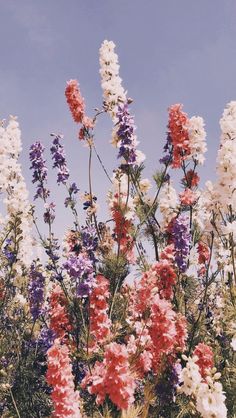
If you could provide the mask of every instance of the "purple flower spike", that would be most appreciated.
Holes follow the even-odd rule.
[[[65,155],[64,148],[60,141],[63,137],[59,135],[50,134],[55,137],[54,138],[52,147],[50,149],[52,157],[54,161],[53,168],[57,168],[58,169],[57,178],[57,183],[59,184],[61,183],[65,185],[69,177],[69,169],[68,171]]]
[[[45,200],[46,200],[49,195],[50,195],[50,191],[44,186],[47,182],[47,169],[45,163],[46,162],[44,158],[43,159],[43,154],[45,149],[41,143],[39,142],[35,142],[35,143],[31,145],[30,149],[29,158],[30,156],[31,165],[30,169],[34,170],[33,171],[33,177],[32,182],[34,183],[38,183],[36,193],[33,199],[37,199],[39,197]]]
[[[118,107],[118,111],[116,115],[118,119],[118,129],[116,133],[119,143],[119,149],[118,158],[124,158],[127,164],[132,166],[139,165],[137,154],[136,145],[137,147],[137,141],[135,133],[136,128],[134,124],[134,118],[130,115],[127,103]]]
[[[43,302],[44,296],[44,292],[45,278],[34,262],[31,266],[29,275],[30,279],[29,287],[28,289],[29,293],[30,305],[30,310],[34,321],[38,318],[41,313],[41,310]]]
[[[93,286],[94,278],[94,271],[93,262],[84,254],[82,253],[77,256],[69,256],[67,260],[63,266],[69,275],[71,279],[75,280],[77,292],[77,296],[84,297],[89,295],[90,290]]]
[[[180,272],[184,273],[187,269],[187,259],[189,255],[190,249],[190,239],[191,237],[189,229],[189,224],[188,219],[184,216],[182,215],[180,216],[174,220],[172,228],[172,237],[175,249],[175,259],[176,263],[179,268]]]

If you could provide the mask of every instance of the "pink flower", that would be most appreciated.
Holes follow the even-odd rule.
[[[85,105],[84,100],[79,89],[79,85],[77,80],[71,80],[67,82],[65,93],[65,94],[69,108],[72,114],[73,118],[76,123],[82,123],[85,113]]]
[[[90,330],[91,336],[93,340],[92,345],[93,349],[97,344],[101,344],[110,336],[110,330],[111,322],[108,315],[108,303],[107,301],[110,295],[109,290],[109,283],[107,279],[102,275],[100,274],[96,276],[95,283],[90,296]]]
[[[97,395],[96,400],[97,404],[101,405],[104,401],[107,394],[112,402],[120,409],[127,409],[134,402],[135,380],[130,371],[130,367],[128,359],[128,352],[126,346],[114,342],[109,344],[106,348],[103,363],[96,362],[91,374],[89,372],[82,382],[82,389],[89,385],[88,389],[89,393]]]
[[[50,296],[50,312],[49,310],[50,316],[50,323],[49,325],[50,329],[54,331],[57,337],[57,338],[64,339],[67,333],[72,330],[72,326],[70,324],[69,317],[66,308],[67,301],[63,292],[59,285],[56,285],[52,290]]]
[[[94,127],[94,123],[92,119],[85,115],[85,106],[84,99],[81,94],[79,87],[78,81],[76,80],[71,80],[67,82],[67,86],[65,90],[65,95],[73,118],[76,123],[80,123],[83,125],[80,130],[78,135],[81,140],[85,138],[86,132],[90,129]]]
[[[198,358],[199,359],[195,362],[199,367],[200,372],[202,377],[205,378],[207,374],[207,370],[213,368],[214,364],[214,360],[213,359],[214,355],[212,349],[207,345],[203,343],[199,343],[196,347],[193,353],[193,356],[197,356]]]
[[[61,343],[60,339],[56,339],[52,347],[47,352],[47,361],[48,369],[46,375],[47,382],[52,388],[51,398],[52,398],[54,409],[52,416],[52,418],[63,418],[67,417],[72,418],[80,418],[81,416],[79,406],[79,392],[75,391],[74,382],[74,378],[72,372],[72,368],[69,355],[69,350],[66,345]]]
[[[181,162],[190,154],[189,139],[188,130],[186,126],[188,122],[188,116],[182,110],[182,105],[178,104],[174,104],[169,109],[169,120],[168,127],[171,140],[173,147],[173,153],[172,168],[178,168],[181,166]]]
[[[181,203],[182,205],[186,205],[187,206],[192,205],[196,202],[197,198],[196,193],[191,190],[191,189],[188,188],[179,194]]]

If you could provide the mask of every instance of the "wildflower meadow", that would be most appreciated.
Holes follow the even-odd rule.
[[[88,190],[82,190],[78,178],[71,178],[65,140],[61,134],[51,134],[49,145],[51,161],[45,157],[45,146],[39,139],[30,146],[29,161],[35,192],[31,202],[19,160],[22,146],[20,126],[16,117],[10,117],[0,125],[0,184],[2,212],[0,223],[0,416],[4,418],[113,418],[187,418],[192,417],[215,418],[236,417],[236,100],[227,103],[220,120],[220,135],[215,180],[200,187],[200,175],[207,148],[205,125],[201,116],[187,116],[181,104],[170,104],[166,118],[167,136],[152,179],[143,177],[144,166],[148,165],[137,137],[131,99],[123,86],[114,42],[105,40],[99,51],[100,73],[103,98],[97,108],[87,111],[83,97],[86,93],[76,80],[65,81],[65,99],[72,117],[71,122],[76,124],[78,138],[75,147],[86,146],[88,154]],[[111,144],[117,157],[117,165],[110,174],[96,148],[96,137],[100,116],[112,119]],[[57,214],[48,183],[48,170],[53,170],[64,204],[74,221],[60,240],[53,225]],[[92,163],[95,158],[100,163],[102,176],[107,176],[110,186],[106,193],[107,208],[101,207],[94,188]],[[42,221],[37,208],[41,205]]]

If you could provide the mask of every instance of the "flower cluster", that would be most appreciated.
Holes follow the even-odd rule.
[[[88,386],[89,393],[96,395],[96,401],[98,405],[104,402],[106,395],[108,395],[112,402],[120,409],[127,409],[134,401],[135,380],[130,371],[127,348],[125,346],[114,342],[109,344],[106,348],[104,355],[104,359],[102,363],[96,361],[92,374],[88,373],[82,383],[83,387]]]
[[[32,181],[33,183],[37,183],[37,189],[36,194],[34,198],[35,199],[39,197],[43,199],[47,199],[48,196],[49,198],[50,193],[48,189],[46,188],[45,184],[47,183],[48,171],[46,165],[45,166],[46,161],[43,156],[43,153],[45,149],[43,145],[39,142],[38,141],[31,145],[30,150],[29,157],[31,162],[31,166],[30,169],[33,170],[33,177]]]
[[[83,125],[79,132],[79,139],[84,139],[86,131],[93,127],[93,122],[90,118],[85,115],[85,103],[80,91],[78,81],[76,80],[71,80],[67,82],[67,85],[65,90],[65,94],[70,111],[75,122]]]
[[[30,310],[34,321],[38,318],[41,312],[43,303],[44,301],[44,294],[45,278],[42,272],[39,267],[34,262],[31,266],[30,271],[29,278],[30,276],[29,288]]]
[[[123,158],[125,163],[132,166],[139,165],[144,161],[145,155],[140,151],[136,149],[138,143],[137,138],[134,132],[135,132],[134,120],[132,116],[130,115],[127,102],[123,105],[120,105],[116,114],[117,118],[117,125],[113,135],[113,142],[119,149],[118,158]]]
[[[173,243],[175,251],[175,260],[177,265],[181,272],[185,272],[187,268],[187,263],[188,257],[190,250],[190,239],[189,222],[185,215],[181,215],[181,216],[174,218],[171,222],[168,227],[168,231],[171,235],[170,242]]]
[[[171,143],[173,147],[172,168],[179,168],[183,160],[190,154],[189,135],[187,127],[188,121],[187,113],[186,115],[182,110],[182,106],[179,104],[175,104],[177,105],[172,105],[169,109],[169,122],[168,127],[170,138]]]
[[[110,331],[111,321],[108,316],[108,300],[110,295],[109,292],[109,283],[107,279],[102,275],[97,275],[95,281],[90,297],[90,325],[91,335],[93,340],[92,344],[93,350],[95,345],[103,343],[110,335]]]
[[[79,190],[75,182],[69,182],[69,171],[62,136],[52,134],[51,155],[52,165],[57,171],[57,183],[65,186],[67,193],[64,205],[71,210],[72,222],[68,226],[61,243],[54,235],[55,204],[49,202],[48,177],[43,145],[37,141],[30,148],[30,160],[36,192],[35,199],[40,198],[44,209],[43,217],[48,235],[41,231],[36,208],[29,205],[28,194],[18,159],[21,148],[21,137],[18,123],[15,117],[0,125],[0,161],[1,167],[0,190],[6,210],[0,222],[0,416],[37,416],[86,418],[102,416],[119,418],[196,416],[207,418],[235,418],[236,322],[236,226],[235,173],[236,101],[228,104],[220,121],[222,134],[217,163],[218,178],[215,183],[207,182],[204,190],[199,189],[200,177],[198,168],[204,161],[206,148],[204,123],[201,117],[189,118],[182,110],[182,105],[174,105],[169,108],[168,134],[160,169],[155,170],[153,186],[143,175],[143,156],[138,150],[133,117],[129,108],[130,102],[121,84],[118,61],[113,42],[104,41],[100,50],[101,75],[104,100],[101,110],[96,109],[92,120],[85,115],[85,105],[76,80],[69,81],[66,88],[66,98],[74,120],[80,127],[79,138],[85,140],[89,153],[89,190],[76,199]],[[97,151],[94,125],[101,113],[110,113],[113,121],[113,143],[118,148],[119,166],[114,169],[111,178]],[[94,152],[112,186],[107,196],[108,210],[97,211],[98,206],[92,170]],[[31,239],[31,222],[35,227],[34,233],[40,238]],[[180,169],[173,178],[173,169]]]
[[[212,373],[209,368],[206,378],[203,381],[197,361],[201,364],[200,358],[194,356],[191,358],[185,358],[187,361],[186,367],[180,372],[180,378],[181,386],[178,388],[180,393],[184,393],[188,396],[194,396],[196,404],[196,410],[200,413],[203,418],[209,418],[213,417],[220,418],[227,418],[227,409],[225,405],[225,396],[222,389],[222,385],[217,381],[220,377],[220,373],[214,373],[217,371],[212,368]],[[207,362],[211,367],[211,361]]]
[[[59,135],[54,135],[53,144],[50,150],[52,155],[52,158],[54,162],[53,167],[58,169],[57,178],[57,182],[58,184],[62,183],[65,184],[69,177],[69,172],[67,166],[64,152],[64,148],[60,141],[63,137]]]
[[[82,253],[77,256],[70,255],[67,260],[63,265],[69,276],[74,282],[77,296],[83,297],[87,297],[93,285],[94,281],[94,273],[93,264],[91,260],[83,253]]]
[[[104,101],[105,107],[110,114],[115,122],[119,103],[126,103],[126,93],[122,86],[122,80],[119,75],[119,70],[118,57],[114,50],[116,45],[111,41],[105,40],[102,44],[100,50],[100,66],[101,84],[103,91]]]
[[[48,384],[52,386],[53,389],[51,394],[54,410],[52,416],[54,418],[79,418],[81,417],[79,405],[80,401],[79,391],[75,391],[74,380],[72,372],[72,367],[69,355],[69,350],[67,346],[61,343],[60,339],[56,339],[53,345],[47,352],[47,361],[48,367],[46,376]]]

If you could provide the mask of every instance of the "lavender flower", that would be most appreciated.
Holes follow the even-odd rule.
[[[69,171],[67,167],[66,160],[64,152],[64,148],[60,141],[63,137],[59,135],[56,135],[52,134],[52,136],[54,136],[53,144],[51,148],[50,149],[52,157],[54,161],[53,168],[57,168],[58,169],[57,178],[57,183],[59,184],[61,183],[66,184],[67,181],[69,177]]]
[[[83,226],[81,229],[81,235],[82,245],[83,247],[86,251],[90,259],[91,260],[95,263],[97,261],[95,255],[95,251],[97,250],[98,244],[98,239],[95,227],[92,225],[88,226]]]
[[[174,220],[172,228],[172,237],[175,249],[175,260],[179,269],[182,273],[186,271],[187,269],[187,258],[189,254],[190,250],[190,240],[191,236],[189,230],[188,220],[185,216],[181,215]]]
[[[94,267],[92,262],[83,252],[77,256],[70,255],[66,261],[63,266],[71,278],[75,280],[77,296],[84,297],[88,296],[93,285],[94,279]]]
[[[38,318],[41,313],[41,310],[43,302],[44,296],[44,292],[45,278],[39,268],[34,262],[31,266],[29,275],[30,279],[29,286],[28,290],[29,290],[30,307],[30,311],[32,315],[34,321]]]
[[[43,157],[43,153],[45,149],[41,143],[39,142],[35,142],[35,143],[31,145],[29,155],[31,163],[32,163],[30,169],[34,170],[33,171],[33,178],[32,182],[34,183],[38,183],[37,188],[36,195],[35,193],[34,199],[40,197],[45,200],[50,195],[50,191],[45,187],[45,183],[47,183],[47,169],[45,163],[46,162]]]

